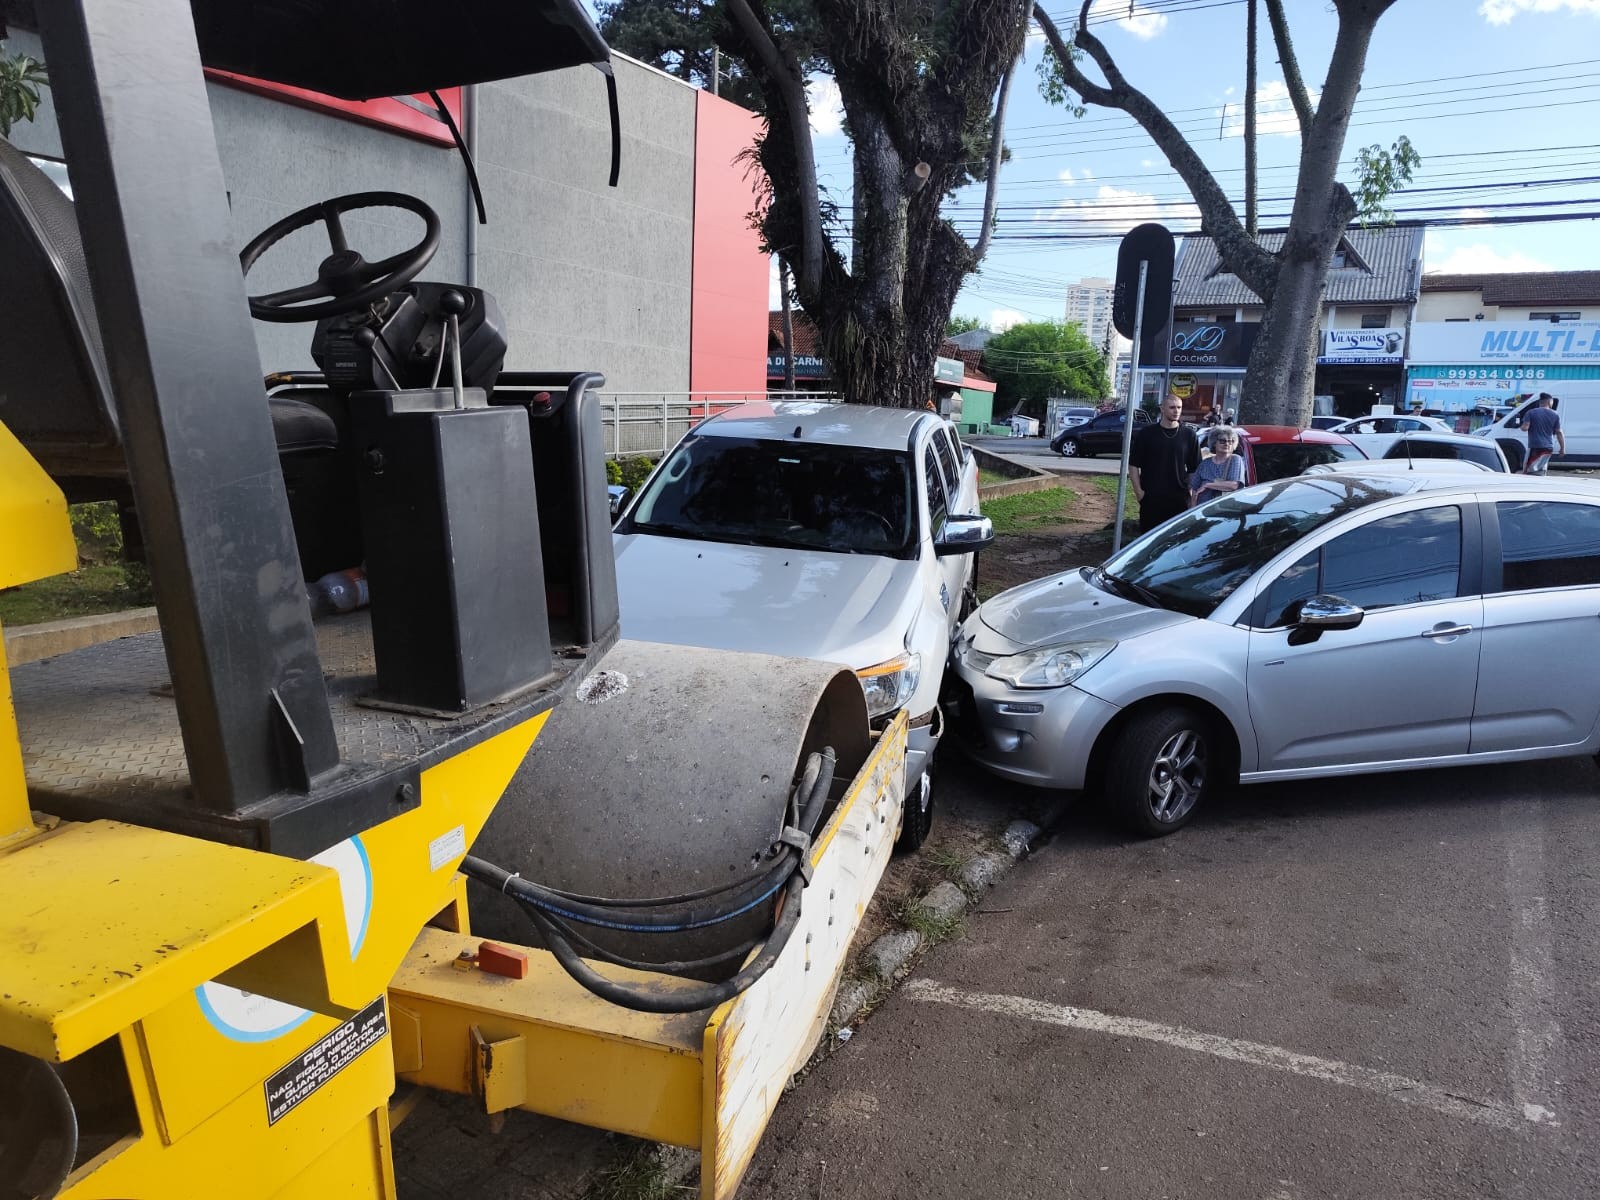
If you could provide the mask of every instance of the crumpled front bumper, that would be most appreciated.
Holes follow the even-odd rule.
[[[1069,685],[1050,689],[1018,689],[967,667],[959,653],[953,663],[955,684],[950,716],[952,731],[970,758],[1004,778],[1031,785],[1076,790],[1084,787],[1088,761],[1096,740],[1118,711],[1117,707]]]

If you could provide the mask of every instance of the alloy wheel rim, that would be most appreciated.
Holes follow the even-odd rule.
[[[1164,823],[1172,823],[1185,817],[1198,801],[1204,788],[1206,776],[1206,748],[1202,736],[1194,729],[1186,728],[1175,733],[1165,742],[1153,761],[1148,781],[1150,810],[1156,819]]]

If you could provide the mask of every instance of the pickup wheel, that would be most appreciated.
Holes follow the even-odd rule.
[[[932,828],[934,813],[934,799],[931,762],[914,786],[908,792],[905,798],[901,831],[895,847],[897,852],[908,853],[918,850],[927,839]]]
[[[1131,830],[1146,836],[1165,836],[1187,825],[1202,801],[1218,790],[1223,750],[1211,722],[1189,707],[1174,705],[1139,714],[1121,731],[1111,751],[1105,778],[1105,795]]]

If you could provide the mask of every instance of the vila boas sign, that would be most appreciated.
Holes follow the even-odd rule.
[[[1260,326],[1255,323],[1211,324],[1179,321],[1174,324],[1171,340],[1171,366],[1215,370],[1244,370]],[[1147,352],[1140,369],[1160,368],[1163,364],[1151,361]]]
[[[1326,363],[1398,363],[1403,360],[1404,330],[1397,328],[1364,328],[1360,329],[1330,329],[1323,333],[1323,352],[1319,361]]]

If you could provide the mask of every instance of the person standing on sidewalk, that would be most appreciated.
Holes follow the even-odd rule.
[[[1523,422],[1528,440],[1528,454],[1524,474],[1545,474],[1553,454],[1558,449],[1565,456],[1565,441],[1558,414],[1553,407],[1555,399],[1547,393],[1540,393],[1535,405],[1524,415]]]
[[[1140,532],[1145,534],[1188,508],[1190,500],[1189,480],[1201,463],[1200,449],[1193,431],[1181,424],[1182,399],[1170,393],[1161,404],[1159,423],[1135,431],[1130,451],[1130,481],[1140,504]]]

